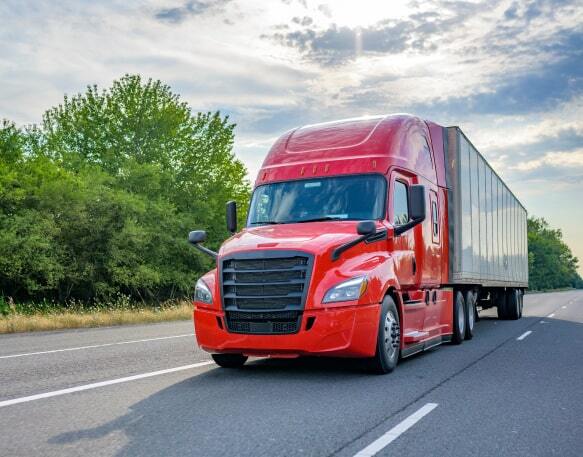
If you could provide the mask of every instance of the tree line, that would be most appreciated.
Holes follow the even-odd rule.
[[[208,230],[210,246],[217,247],[226,236],[224,202],[234,200],[245,208],[250,191],[245,168],[232,152],[235,125],[219,113],[194,113],[166,84],[127,74],[104,91],[93,86],[45,112],[41,124],[20,128],[5,119],[0,126],[0,295],[18,300],[47,300],[63,303],[73,300],[89,302],[106,301],[120,294],[145,302],[156,302],[190,295],[197,276],[211,268],[210,260],[196,254],[185,241],[189,230],[199,228]]]
[[[560,229],[553,229],[544,218],[529,217],[528,222],[529,288],[536,290],[547,290],[561,288],[583,288],[583,281],[577,270],[578,261],[562,238],[562,233]]]
[[[210,259],[195,254],[185,240],[188,230],[199,228],[207,230],[209,237],[208,245],[215,248],[228,236],[224,224],[225,202],[233,199],[243,208],[247,207],[250,191],[245,168],[232,152],[235,125],[219,113],[193,113],[189,106],[160,81],[144,80],[138,75],[126,75],[103,91],[92,85],[82,94],[64,98],[62,103],[46,111],[40,124],[21,128],[6,119],[0,125],[0,296],[19,301],[47,300],[62,303],[78,300],[88,303],[107,301],[119,295],[143,302],[155,302],[190,296],[196,278],[212,267]],[[563,241],[560,230],[551,229],[544,220],[531,218],[528,223],[530,286],[535,289],[583,286],[577,271],[577,260]]]

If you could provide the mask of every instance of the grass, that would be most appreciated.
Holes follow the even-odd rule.
[[[192,303],[187,301],[183,301],[160,305],[156,307],[136,305],[125,306],[117,304],[113,306],[99,306],[83,307],[78,304],[67,308],[59,308],[43,309],[43,307],[35,306],[12,305],[9,312],[4,315],[0,315],[0,334],[9,333],[95,327],[162,322],[191,319],[192,315]]]

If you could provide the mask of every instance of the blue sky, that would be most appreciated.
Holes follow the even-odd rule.
[[[237,123],[235,152],[247,166],[252,181],[270,144],[283,131],[302,124],[377,113],[411,112],[445,125],[460,125],[532,213],[544,217],[563,230],[566,239],[583,263],[583,33],[583,3],[575,0],[495,0],[473,1],[443,0],[361,0],[357,1],[291,0],[180,0],[102,1],[76,0],[48,1],[4,0],[0,5],[0,115],[22,125],[41,121],[42,112],[61,101],[64,93],[78,93],[88,84],[106,86],[125,73],[137,73],[165,81],[197,110],[222,110]]]

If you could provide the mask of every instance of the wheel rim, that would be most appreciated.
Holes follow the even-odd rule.
[[[464,335],[465,327],[465,319],[463,302],[460,300],[458,303],[458,327],[460,334]]]
[[[473,331],[475,319],[475,310],[474,301],[472,297],[468,305],[468,327],[470,331]]]
[[[398,320],[392,311],[388,311],[385,318],[384,327],[384,345],[385,351],[389,359],[393,360],[397,355],[400,342],[399,338],[400,334],[399,324]]]

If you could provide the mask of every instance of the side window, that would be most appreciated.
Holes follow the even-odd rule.
[[[408,197],[408,190],[407,186],[403,183],[399,181],[395,181],[394,184],[393,199],[394,217],[394,221],[393,221],[395,225],[401,225],[407,223],[409,220]]]
[[[438,212],[437,203],[434,201],[432,201],[432,225],[433,237],[434,241],[438,241],[439,229],[439,223]]]

